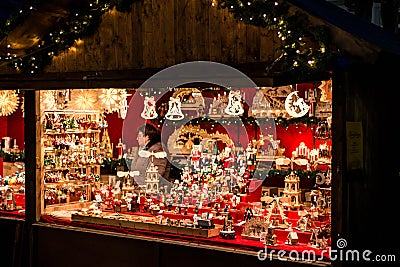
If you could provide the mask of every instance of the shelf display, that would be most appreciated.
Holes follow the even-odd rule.
[[[108,124],[101,109],[88,111],[82,110],[45,111],[43,118],[43,173],[45,210],[42,215],[55,217],[67,214],[70,222],[117,227],[161,233],[177,234],[177,238],[185,236],[204,238],[210,241],[221,239],[225,242],[249,242],[256,248],[266,246],[304,246],[319,249],[330,245],[330,165],[331,151],[329,113],[329,104],[321,104],[321,89],[314,85],[306,88],[287,86],[275,88],[260,88],[256,91],[242,90],[230,91],[224,88],[205,90],[182,88],[170,90],[163,96],[156,97],[144,90],[135,95],[145,108],[137,110],[138,117],[168,131],[164,143],[168,151],[167,158],[180,172],[175,173],[167,183],[161,181],[155,166],[150,164],[146,172],[144,185],[134,183],[136,170],[119,170],[111,175],[103,174],[100,167],[105,160],[112,157],[114,148],[108,134]],[[295,118],[294,123],[285,109],[285,100],[293,91],[309,108],[308,117]],[[116,161],[126,161],[129,169],[129,162],[137,148],[120,136],[115,137]],[[324,242],[311,241],[314,234],[324,230]]]
[[[42,135],[44,165],[43,172],[44,192],[45,206],[47,207],[56,204],[91,201],[91,195],[92,189],[100,180],[100,167],[103,163],[103,159],[109,155],[110,144],[107,141],[106,123],[104,117],[99,111],[93,110],[56,110],[56,111],[43,111],[43,137]]]

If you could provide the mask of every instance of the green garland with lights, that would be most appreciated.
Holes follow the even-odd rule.
[[[0,158],[4,159],[3,160],[3,162],[24,162],[25,160],[25,153],[24,151],[16,152],[6,152],[2,150],[0,150]]]
[[[316,126],[317,126],[320,121],[322,121],[324,120],[313,116],[309,117],[310,116],[302,116],[304,117],[294,118],[287,118],[279,117],[275,119],[275,123],[280,126],[284,127],[288,127],[290,125],[294,125],[301,124],[309,127]]]
[[[324,172],[319,170],[309,171],[301,169],[296,169],[294,170],[293,171],[293,173],[301,179],[306,179],[304,178],[315,180],[318,175],[322,174],[325,176],[329,175],[328,174],[328,172]],[[266,178],[267,180],[269,176],[270,177],[280,176],[285,177],[289,175],[292,171],[292,170],[290,169],[286,170],[270,169]]]
[[[218,8],[227,8],[237,18],[249,24],[268,28],[276,31],[281,43],[277,50],[280,55],[272,65],[267,67],[269,71],[279,60],[282,64],[282,71],[293,73],[300,76],[326,72],[331,64],[332,54],[328,46],[330,40],[326,27],[312,25],[305,14],[299,11],[289,15],[289,7],[285,0],[218,0]],[[118,11],[127,11],[132,3],[141,0],[94,0],[76,10],[70,10],[70,15],[59,23],[58,28],[43,38],[36,47],[28,49],[25,56],[17,57],[10,53],[0,58],[0,64],[6,62],[9,66],[30,76],[37,76],[41,74],[45,66],[51,63],[52,57],[73,46],[78,39],[93,34],[101,22],[101,16],[106,12],[115,7]],[[4,39],[7,35],[27,18],[44,0],[26,1],[23,8],[0,24],[0,40]],[[316,42],[320,47],[312,48]]]
[[[307,15],[301,11],[297,11],[292,14],[289,11],[289,6],[286,0],[218,0],[218,7],[223,9],[226,8],[233,14],[235,18],[248,24],[267,28],[275,31],[280,39],[281,45],[276,49],[280,56],[266,69],[269,71],[280,62],[282,67],[278,71],[290,73],[302,77],[309,75],[328,73],[332,64],[333,55],[329,47],[330,39],[327,27],[319,25],[312,25],[308,19]]]
[[[85,36],[91,36],[100,24],[103,14],[114,8],[119,11],[128,11],[132,3],[141,0],[93,0],[78,8],[71,8],[69,16],[65,19],[61,20],[56,29],[40,40],[38,45],[25,51],[26,56],[18,57],[9,53],[4,57],[0,57],[0,63],[6,63],[11,67],[29,76],[38,76],[43,73],[44,67],[51,63],[52,58],[60,53],[73,46],[77,40]],[[46,0],[36,0],[34,1],[26,1],[23,8],[16,13],[12,15],[5,21],[0,23],[0,40],[2,40],[19,25]]]
[[[190,124],[197,125],[203,123],[209,123],[212,119],[222,125],[242,123],[244,125],[263,125],[269,123],[273,121],[275,125],[280,126],[284,128],[293,125],[298,125],[300,124],[309,127],[313,127],[317,126],[320,121],[323,121],[323,119],[315,117],[304,116],[299,118],[286,118],[282,117],[274,118],[256,118],[251,116],[249,117],[244,116],[232,117],[225,117],[221,116],[221,118],[217,119],[211,118],[207,116],[203,116],[201,117],[197,117],[190,121]],[[167,119],[163,116],[158,116],[157,118],[150,120],[152,123],[162,125]],[[168,123],[175,124],[177,122],[173,121]]]

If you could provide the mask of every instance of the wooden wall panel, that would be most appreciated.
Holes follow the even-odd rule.
[[[186,53],[188,53],[189,49],[189,40],[187,37],[187,30],[189,18],[189,13],[188,8],[189,0],[184,1],[180,0],[175,0],[174,27],[174,31],[176,43],[175,42],[176,49],[175,60],[175,64],[178,63],[184,62],[186,57]]]
[[[246,27],[250,28],[246,33],[246,42],[247,40],[246,47],[246,61],[249,62],[259,61],[259,56],[260,42],[259,33],[260,35],[259,29],[254,29],[254,27],[248,26]]]
[[[200,1],[196,1],[197,5],[196,7],[195,14],[201,14],[201,16],[197,15],[196,16],[200,27],[195,28],[194,29],[192,25],[193,31],[193,32],[197,33],[198,56],[202,54],[202,58],[198,58],[198,60],[205,60],[209,61],[210,50],[209,39],[209,4],[210,6],[209,0],[202,0]]]
[[[132,28],[132,36],[128,40],[131,45],[127,45],[129,49],[133,56],[131,64],[132,69],[139,68],[143,68],[143,58],[142,54],[143,48],[143,43],[142,41],[143,37],[141,33],[143,19],[141,15],[142,13],[143,6],[142,2],[138,2],[132,5],[132,9],[131,11],[132,17],[131,16],[132,21],[130,23],[129,21],[125,22],[131,24]],[[128,67],[129,69],[129,64]]]
[[[132,24],[127,22],[131,21],[131,12],[127,12],[123,13],[117,11],[113,21],[114,25],[114,28],[117,29],[116,34],[116,44],[114,47],[115,52],[115,57],[122,59],[116,61],[116,69],[124,69],[129,67],[132,60],[132,55],[129,47],[133,46],[132,41]]]
[[[236,41],[236,45],[235,49],[237,54],[236,59],[239,62],[245,62],[246,60],[246,48],[247,42],[246,37],[247,27],[249,27],[242,23],[238,23],[236,28],[237,30]]]
[[[47,72],[75,72],[84,71],[119,70],[153,68],[164,68],[176,64],[196,60],[213,61],[231,65],[264,61],[273,62],[275,46],[273,37],[268,30],[244,24],[235,20],[231,14],[226,9],[222,10],[212,6],[210,0],[144,0],[133,3],[130,12],[121,13],[113,10],[103,15],[103,19],[100,26],[94,36],[83,38],[83,43],[55,57],[51,66],[46,69]]]
[[[274,40],[273,36],[269,30],[265,29],[261,29],[260,32],[260,61],[263,62],[270,62],[274,58],[276,53],[275,51]]]
[[[115,39],[115,30],[114,26],[113,19],[116,14],[116,10],[111,10],[107,15],[103,16],[102,20],[101,27],[98,28],[99,32],[100,40],[100,48],[102,52],[100,55],[98,52],[98,48],[95,54],[99,60],[99,65],[100,69],[104,69],[109,70],[116,68],[115,64],[117,60],[121,60],[123,59],[118,59],[114,49],[116,37]]]
[[[210,56],[209,60],[212,61],[222,62],[221,57],[222,44],[221,43],[223,38],[221,32],[222,29],[224,25],[224,11],[219,12],[214,8],[210,8],[210,13],[209,34],[210,42],[209,40],[210,52]]]
[[[152,0],[143,0],[144,4],[144,9],[142,14],[143,20],[143,29],[142,27],[143,35],[143,50],[144,68],[147,68],[155,65],[154,52],[154,48],[156,40],[154,39],[153,34],[153,30],[154,30],[160,25],[154,25],[153,18],[154,20],[154,12]]]
[[[175,1],[171,0],[166,2],[163,6],[160,11],[163,15],[160,20],[160,24],[162,25],[162,29],[160,30],[163,34],[163,38],[162,43],[165,49],[166,53],[164,53],[165,59],[163,63],[162,67],[170,66],[175,64],[175,56],[176,52],[175,45],[176,47],[175,27],[174,29],[175,23],[175,16],[175,5],[176,7]]]

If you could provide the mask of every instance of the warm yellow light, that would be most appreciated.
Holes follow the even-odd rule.
[[[13,113],[18,107],[19,103],[19,99],[18,95],[15,90],[1,90],[0,93],[0,116],[7,116]]]

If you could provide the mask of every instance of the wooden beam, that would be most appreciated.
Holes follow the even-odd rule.
[[[133,69],[131,70],[112,70],[85,72],[74,72],[52,73],[47,73],[39,77],[27,77],[20,74],[16,75],[0,75],[0,84],[3,89],[54,89],[95,88],[108,88],[112,87],[119,88],[138,88],[148,79],[163,69]],[[265,70],[269,63],[263,62],[256,63],[240,64],[241,65],[231,66],[241,72],[252,80],[257,86],[276,86],[330,79],[328,73],[324,73],[318,76],[298,78],[291,77],[282,73],[269,73]],[[169,82],[177,77],[161,77],[158,83],[162,86],[168,86]],[[220,79],[229,79],[231,84],[240,84],[240,77],[237,82],[238,77],[229,77],[227,76]]]

